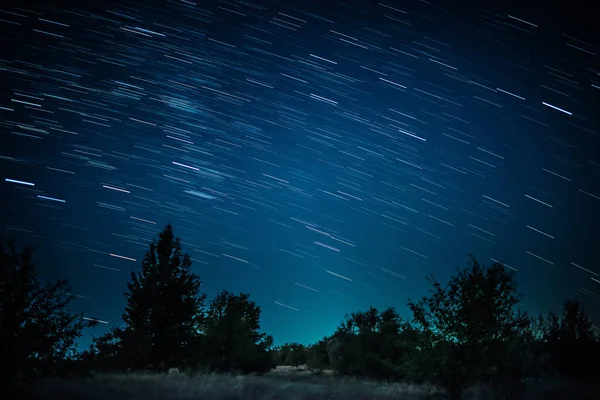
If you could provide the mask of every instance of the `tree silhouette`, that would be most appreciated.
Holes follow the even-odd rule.
[[[206,350],[211,369],[219,371],[268,372],[274,365],[271,355],[267,351],[272,345],[272,336],[259,332],[260,326],[260,307],[250,300],[248,294],[233,295],[227,291],[222,291],[212,300],[206,316],[204,330],[206,337]]]
[[[203,310],[205,295],[200,294],[201,280],[191,270],[192,261],[187,253],[183,253],[180,239],[175,237],[171,226],[167,225],[156,240],[151,243],[142,263],[141,273],[131,272],[131,281],[127,284],[128,292],[124,293],[127,303],[123,314],[124,328],[108,333],[113,337],[105,337],[96,342],[96,346],[105,344],[105,350],[112,351],[118,341],[122,360],[127,360],[127,367],[139,369],[151,366],[155,369],[165,369],[169,367],[180,367],[195,361],[188,358],[201,332],[203,320]]]
[[[87,369],[91,370],[95,369],[102,370],[111,370],[113,371],[123,369],[129,362],[125,359],[126,354],[122,346],[122,339],[124,332],[123,328],[114,327],[101,336],[93,338],[90,348],[82,352],[81,357],[83,364]]]
[[[528,334],[531,321],[527,316],[516,309],[519,300],[514,272],[508,272],[502,264],[496,262],[489,268],[482,267],[472,254],[470,256],[469,268],[457,271],[444,288],[433,276],[427,279],[432,285],[429,297],[423,297],[417,304],[409,300],[408,304],[413,313],[414,322],[427,338],[423,351],[432,362],[428,367],[433,371],[437,371],[432,377],[448,389],[453,397],[458,396],[464,387],[477,381],[498,384],[495,378],[512,374],[517,364],[520,347]],[[508,370],[499,371],[503,367]]]
[[[328,352],[327,343],[329,339],[327,336],[317,342],[311,345],[307,349],[306,362],[309,367],[318,371],[321,371],[330,367],[329,356]]]
[[[410,377],[407,363],[412,357],[412,353],[416,351],[415,330],[411,328],[409,323],[401,318],[393,308],[389,308],[381,312],[371,306],[367,311],[348,314],[331,339],[327,340],[328,360],[332,368],[341,374],[354,375],[377,379],[388,379],[397,380]]]
[[[267,372],[276,365],[307,365],[315,370],[330,368],[341,374],[373,379],[428,381],[446,388],[453,399],[459,398],[466,387],[479,383],[494,387],[496,398],[517,398],[524,382],[558,379],[569,384],[564,393],[576,391],[576,398],[598,398],[593,384],[599,375],[600,340],[581,304],[575,301],[565,301],[562,313],[532,319],[516,308],[519,302],[515,275],[498,262],[485,269],[471,254],[468,268],[459,271],[443,286],[432,276],[427,279],[432,285],[429,295],[416,302],[407,302],[413,314],[413,322],[404,321],[392,307],[379,312],[375,307],[347,315],[333,334],[308,347],[290,342],[274,350],[272,336],[260,332],[260,308],[245,294],[234,295],[224,290],[211,301],[208,310],[204,309],[205,296],[200,294],[200,278],[191,272],[191,258],[181,250],[181,242],[168,225],[151,244],[143,259],[141,272],[131,274],[123,317],[125,324],[95,338],[90,348],[78,357],[75,345],[84,327],[96,325],[93,321],[84,321],[82,315],[70,313],[67,306],[74,297],[65,280],[43,286],[38,280],[30,246],[18,251],[13,242],[2,240],[2,258],[0,262],[0,382],[7,391],[16,383],[24,386],[38,377],[64,375],[76,368],[86,371],[84,367],[104,370],[143,369],[151,365],[158,371],[171,367],[204,367],[221,372]],[[561,390],[553,389],[535,398],[545,398]]]
[[[3,390],[7,390],[6,386],[23,386],[39,377],[63,372],[76,358],[76,341],[81,336],[83,328],[95,324],[83,320],[82,314],[73,314],[66,308],[74,297],[66,280],[61,280],[43,285],[38,281],[36,268],[32,260],[34,249],[26,246],[19,252],[12,240],[1,240],[2,256],[0,263],[0,375]]]
[[[564,377],[580,379],[587,379],[600,376],[600,367],[598,367],[598,358],[600,354],[600,344],[598,336],[594,333],[592,325],[581,304],[576,301],[569,300],[564,303],[561,316],[551,312],[547,318],[546,332],[544,337],[552,366],[554,370]]]
[[[305,364],[307,355],[307,348],[303,345],[296,343],[285,343],[284,345],[272,348],[270,352],[272,356],[273,361],[277,367],[279,365],[284,366],[297,366],[301,364]]]
[[[307,359],[307,350],[305,346],[301,344],[295,343],[286,343],[281,347],[282,355],[284,356],[282,365],[293,366],[298,366],[306,363]]]

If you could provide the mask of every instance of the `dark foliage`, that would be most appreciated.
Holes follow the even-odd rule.
[[[427,279],[432,285],[429,295],[416,302],[408,301],[413,314],[413,323],[403,321],[392,308],[381,312],[374,308],[347,316],[334,334],[309,348],[308,360],[316,360],[313,367],[326,366],[342,374],[374,379],[430,382],[444,387],[452,398],[460,398],[466,388],[480,383],[493,391],[495,398],[515,399],[524,396],[527,386],[552,384],[562,393],[565,387],[584,387],[595,383],[592,377],[600,375],[600,369],[595,361],[600,355],[599,340],[579,303],[571,301],[566,302],[561,316],[551,313],[547,318],[531,318],[517,308],[520,299],[514,274],[497,262],[487,269],[471,255],[468,267],[459,271],[443,286],[432,277]]]
[[[471,254],[469,267],[458,271],[444,287],[432,277],[428,279],[432,286],[429,297],[423,297],[417,304],[409,300],[409,306],[413,313],[415,326],[428,338],[427,352],[435,363],[432,370],[438,371],[431,378],[457,396],[464,388],[477,382],[484,382],[497,386],[504,385],[503,378],[510,377],[512,381],[524,378],[521,368],[522,346],[532,339],[530,331],[531,319],[516,308],[519,302],[519,297],[516,293],[517,286],[514,274],[498,262],[488,268],[482,267]]]
[[[72,313],[66,308],[74,297],[66,281],[59,281],[43,285],[38,281],[36,268],[32,259],[34,248],[26,247],[19,251],[11,240],[1,240],[2,256],[0,264],[0,380],[4,391],[16,386],[21,388],[40,376],[64,376],[75,370],[74,366],[77,362],[76,342],[85,327],[93,325],[92,321],[84,321],[82,315]]]
[[[326,337],[309,346],[305,351],[306,355],[306,363],[308,367],[318,371],[321,371],[330,368],[328,348],[327,346],[328,338]]]
[[[206,316],[204,328],[206,356],[211,369],[219,371],[266,372],[275,367],[272,358],[268,351],[272,344],[273,340],[271,336],[263,333],[259,333],[260,325],[260,307],[250,300],[248,294],[234,295],[224,290],[212,300]]]
[[[292,366],[296,366],[302,365],[307,363],[308,352],[308,348],[301,344],[295,343],[287,343],[271,351],[272,355],[273,361],[275,365]]]
[[[88,369],[97,369],[105,371],[116,371],[124,369],[128,363],[126,357],[126,353],[123,349],[122,342],[123,329],[114,327],[103,335],[93,338],[92,344],[89,349],[83,352],[81,357],[83,365]]]
[[[597,358],[600,354],[600,340],[593,330],[592,325],[579,302],[570,300],[564,303],[562,315],[557,315],[551,312],[548,317],[547,324],[544,334],[545,352],[551,368],[560,376],[574,380],[590,380],[600,378],[600,366]],[[593,363],[591,357],[596,357]]]
[[[347,315],[334,333],[309,346],[291,343],[273,349],[271,336],[260,332],[260,308],[245,294],[220,293],[204,308],[205,296],[200,294],[200,279],[191,272],[191,259],[181,251],[181,243],[168,225],[146,252],[141,273],[132,273],[126,295],[127,305],[123,315],[124,327],[115,327],[94,340],[91,348],[80,355],[75,354],[75,343],[85,325],[81,316],[69,313],[66,307],[73,296],[63,280],[43,287],[37,280],[29,249],[18,252],[10,242],[3,242],[2,275],[0,290],[0,326],[2,378],[7,382],[28,382],[38,377],[59,373],[63,375],[87,369],[102,370],[148,369],[163,371],[170,367],[244,373],[264,373],[279,365],[297,366],[305,364],[317,371],[332,369],[339,374],[378,380],[428,382],[444,387],[452,398],[459,398],[467,388],[480,384],[494,391],[493,399],[523,399],[533,390],[543,394],[543,398],[564,398],[565,393],[576,390],[578,398],[596,398],[600,364],[600,341],[582,307],[577,301],[566,301],[562,313],[532,318],[518,309],[519,301],[515,275],[498,262],[486,269],[472,255],[467,268],[460,270],[444,285],[429,276],[431,288],[428,296],[407,303],[413,315],[412,321],[404,320],[392,307],[382,311],[372,308]]]
[[[158,241],[153,241],[142,262],[142,273],[131,273],[131,282],[127,285],[129,292],[125,293],[127,303],[123,318],[125,325],[122,338],[123,348],[137,349],[136,357],[132,359],[132,368],[141,368],[147,365],[174,367],[182,367],[186,360],[186,353],[201,329],[205,296],[200,294],[201,281],[191,270],[192,263],[189,255],[182,252],[180,239],[175,237],[171,226],[169,225],[160,233]]]
[[[410,374],[408,366],[410,360],[415,357],[418,332],[413,329],[408,322],[401,319],[393,308],[389,308],[381,312],[372,307],[367,311],[350,314],[327,342],[330,366],[339,373],[376,379],[397,380],[408,378]]]
[[[167,226],[157,241],[153,241],[143,260],[141,273],[132,273],[126,295],[127,305],[123,315],[124,327],[116,327],[100,337],[95,338],[90,349],[84,353],[83,359],[92,368],[107,370],[141,370],[164,371],[175,366],[181,369],[250,372],[267,372],[274,364],[268,351],[272,345],[272,336],[260,333],[260,309],[246,294],[234,295],[224,291],[211,301],[209,309],[204,309],[205,296],[200,294],[200,278],[191,271],[191,258],[182,252],[180,239],[174,236],[171,226]]]
[[[127,284],[128,292],[124,293],[127,303],[123,314],[124,328],[115,328],[103,336],[95,339],[91,349],[86,354],[86,359],[96,361],[105,368],[117,368],[165,370],[170,367],[183,367],[190,363],[197,363],[188,356],[194,353],[193,349],[202,330],[204,295],[200,294],[201,280],[191,270],[192,263],[188,254],[182,252],[180,239],[175,237],[171,226],[169,224],[159,235],[158,241],[154,240],[144,256],[141,273],[131,272],[131,281]]]

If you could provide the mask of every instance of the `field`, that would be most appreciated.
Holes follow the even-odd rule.
[[[404,399],[408,400],[427,399],[445,399],[446,397],[440,389],[427,385],[383,384],[350,379],[343,379],[327,373],[318,376],[308,371],[283,369],[279,368],[271,373],[263,376],[238,376],[223,374],[200,374],[189,376],[182,373],[164,374],[149,374],[138,373],[97,375],[91,378],[67,380],[44,380],[35,385],[33,398],[55,400],[155,400],[161,399],[180,400],[351,400]]]
[[[240,376],[225,374],[203,373],[188,375],[183,373],[161,374],[142,373],[100,374],[87,378],[64,380],[48,379],[41,381],[34,385],[32,400],[207,400],[421,400],[436,400],[449,398],[442,389],[426,384],[420,385],[401,383],[379,383],[339,377],[329,371],[319,374],[300,368],[279,367],[270,373],[262,376]],[[545,382],[547,383],[530,385],[518,398],[526,400],[542,399],[549,400],[563,400],[600,399],[600,392],[597,387],[583,386],[558,382]],[[462,397],[465,400],[488,400],[502,398],[482,385],[467,390]],[[503,398],[518,399],[510,395]]]

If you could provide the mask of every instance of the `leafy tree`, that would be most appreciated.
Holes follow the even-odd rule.
[[[335,370],[342,374],[362,376],[368,376],[374,372],[374,368],[368,368],[373,366],[369,362],[377,353],[375,346],[378,341],[377,328],[379,317],[379,311],[371,306],[366,312],[358,312],[349,314],[338,328],[329,344],[329,355],[332,366]]]
[[[596,364],[600,353],[600,342],[598,337],[594,332],[590,321],[581,304],[576,301],[569,300],[564,303],[561,316],[551,312],[548,317],[544,336],[546,347],[553,369],[560,375],[567,378],[586,379],[600,376],[600,367]]]
[[[84,351],[81,356],[83,362],[88,369],[113,370],[117,370],[122,369],[124,365],[127,365],[127,360],[124,359],[125,353],[122,347],[122,338],[124,332],[122,328],[114,327],[100,337],[94,337],[90,348]]]
[[[361,376],[370,378],[396,380],[409,377],[409,372],[407,363],[412,353],[416,351],[416,332],[406,321],[402,320],[393,308],[389,308],[381,312],[371,306],[368,311],[355,313],[346,316],[346,320],[340,325],[332,338],[328,340],[328,356],[331,367],[338,372],[342,374]]]
[[[171,226],[167,225],[159,235],[158,240],[153,240],[142,262],[142,269],[141,273],[131,272],[131,281],[127,284],[128,292],[124,293],[127,302],[123,317],[125,328],[107,333],[106,337],[101,338],[94,344],[99,352],[103,348],[110,353],[114,351],[117,341],[121,359],[126,361],[125,367],[140,369],[151,366],[155,369],[164,369],[170,367],[181,367],[195,361],[189,359],[202,328],[205,295],[200,294],[201,280],[191,270],[192,262],[190,256],[181,250],[181,240],[175,237]],[[105,353],[99,357],[109,357]]]
[[[204,327],[207,356],[211,369],[219,371],[264,372],[271,370],[274,366],[273,360],[268,351],[272,345],[273,341],[271,336],[263,333],[259,333],[260,325],[260,307],[249,299],[249,295],[244,293],[237,295],[232,294],[227,291],[222,291],[211,301]]]
[[[307,348],[303,345],[296,343],[287,343],[283,345],[272,350],[273,356],[274,365],[291,366],[297,366],[306,363],[307,353]]]
[[[519,364],[518,356],[522,345],[530,336],[530,317],[516,309],[519,302],[516,280],[513,272],[508,272],[502,264],[496,262],[488,269],[478,263],[474,256],[470,255],[469,268],[457,271],[444,288],[432,275],[428,280],[432,285],[429,297],[423,297],[417,304],[409,300],[408,304],[413,313],[413,321],[427,339],[424,350],[431,362],[428,367],[435,372],[432,378],[447,388],[453,397],[458,396],[465,386],[480,381],[498,385],[501,377],[515,374],[514,368]]]
[[[306,351],[306,363],[308,367],[313,369],[319,371],[330,368],[328,349],[327,348],[328,337],[325,337],[317,342],[309,346]]]
[[[296,367],[303,364],[306,364],[307,354],[307,350],[305,346],[297,343],[290,343],[283,346],[287,349],[285,361],[283,365],[295,366]]]
[[[276,366],[284,365],[284,361],[286,357],[282,349],[282,346],[274,346],[269,349],[268,353],[270,354],[273,364]]]
[[[549,351],[546,339],[549,327],[548,319],[540,315],[536,318],[531,318],[530,333],[530,337],[525,341],[524,345],[521,349],[521,354],[518,360],[522,362],[523,377],[526,382],[539,382],[546,377],[553,374]]]
[[[4,390],[14,385],[21,386],[41,376],[64,372],[66,368],[76,360],[76,341],[81,335],[83,328],[95,324],[84,320],[81,314],[72,314],[67,307],[74,297],[66,280],[61,280],[43,285],[38,281],[36,268],[32,259],[35,250],[31,247],[25,247],[19,252],[12,240],[1,240],[2,252],[0,263],[0,376]]]

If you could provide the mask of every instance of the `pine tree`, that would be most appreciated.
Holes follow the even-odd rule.
[[[125,293],[127,304],[123,316],[125,326],[121,335],[122,349],[127,353],[131,368],[139,369],[152,366],[156,369],[163,369],[171,367],[182,367],[196,360],[189,360],[189,355],[195,353],[192,348],[196,343],[202,329],[205,295],[200,294],[201,280],[191,270],[192,262],[190,256],[181,250],[181,239],[174,237],[172,226],[168,225],[159,235],[158,241],[153,241],[143,260],[141,273],[132,272],[130,281],[127,285],[129,291]]]

